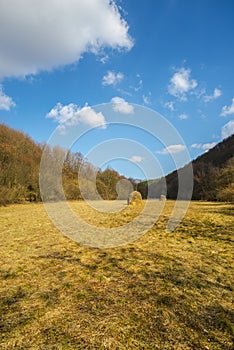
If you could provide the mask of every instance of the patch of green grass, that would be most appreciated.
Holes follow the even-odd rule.
[[[1,264],[0,277],[0,328],[1,332],[0,349],[17,349],[135,349],[232,349],[234,312],[233,307],[233,205],[220,203],[196,202],[191,203],[187,215],[174,232],[169,233],[165,230],[174,202],[167,201],[166,206],[157,223],[143,237],[131,244],[111,249],[93,249],[81,246],[62,235],[51,223],[41,204],[17,205],[0,208],[0,224],[1,230],[0,253]],[[90,211],[84,203],[74,203],[70,204],[100,226],[103,221],[106,227],[130,221],[132,213],[125,210],[123,217],[112,214],[109,222],[104,222],[107,218],[106,214],[98,220],[98,216]]]

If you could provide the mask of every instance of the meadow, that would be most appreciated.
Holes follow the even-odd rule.
[[[233,290],[233,248],[234,204],[211,202],[192,202],[186,215],[175,231],[169,233],[165,230],[174,202],[168,201],[159,219],[149,231],[131,244],[109,249],[102,249],[85,247],[64,236],[52,223],[48,217],[42,204],[28,204],[12,205],[0,208],[0,282],[0,349],[39,349],[43,350],[62,349],[179,349],[233,349],[234,325]],[[71,207],[93,220],[85,202],[70,202]],[[116,221],[124,219],[115,215],[114,223],[110,222],[108,226],[117,225]],[[126,211],[124,221],[131,220],[132,213]],[[107,225],[107,221],[101,217],[99,225]],[[97,225],[98,217],[94,217]]]

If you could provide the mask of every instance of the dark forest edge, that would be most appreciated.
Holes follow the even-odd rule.
[[[234,135],[232,135],[216,145],[216,146],[196,159],[191,162],[192,164],[194,176],[194,185],[192,199],[194,200],[223,201],[234,202]],[[138,185],[138,189],[142,194],[143,198],[147,198],[147,192],[148,186],[151,186],[150,194],[151,192],[154,198],[160,197],[160,194],[166,194],[168,199],[176,199],[178,191],[178,173],[182,173],[186,172],[189,166],[185,165],[184,167],[169,174],[165,178],[149,181],[148,183],[143,182]],[[165,180],[166,178],[166,189],[165,186]],[[186,200],[186,192],[184,196]]]
[[[32,202],[37,202],[41,201],[39,182],[39,172],[42,153],[45,147],[49,147],[44,144],[36,144],[30,137],[1,123],[0,128],[0,205],[5,205],[13,203]],[[227,201],[234,202],[234,134],[192,162],[194,174],[194,187],[192,199],[198,200],[223,201]],[[94,167],[91,163],[86,160],[80,152],[73,153],[69,151],[67,152],[58,147],[54,147],[49,149],[50,157],[56,160],[56,156],[63,154],[64,162],[62,171],[63,187],[66,199],[69,200],[82,200],[82,196],[79,188],[78,179],[78,175],[80,167],[86,171],[96,173],[96,183],[97,191],[103,199],[110,200],[118,198],[122,199],[121,194],[116,192],[116,184],[121,180],[127,178],[112,169],[108,168],[103,171]],[[186,167],[173,172],[166,176],[166,189],[165,186],[165,179],[158,179],[139,183],[133,179],[129,179],[133,185],[133,189],[137,189],[141,193],[143,198],[147,198],[148,190],[148,186],[151,186],[151,194],[152,198],[159,198],[161,194],[165,194],[169,199],[176,199],[178,187],[178,172],[186,171]],[[93,192],[95,197],[95,190],[92,183],[87,180],[82,186],[89,194]],[[49,191],[47,200],[54,200],[57,194]]]

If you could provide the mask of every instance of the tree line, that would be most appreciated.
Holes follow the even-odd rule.
[[[57,189],[55,185],[51,170],[48,165],[46,198],[41,198],[39,182],[39,173],[42,154],[47,154],[49,165],[54,164],[61,158],[63,161],[61,172],[62,184],[65,197],[69,200],[81,200],[87,196],[90,199],[97,199],[101,197],[106,200],[121,199],[126,199],[126,191],[129,191],[129,186],[123,182],[118,192],[116,188],[121,181],[127,179],[116,171],[110,168],[103,170],[95,168],[80,152],[73,152],[64,150],[58,147],[52,148],[45,144],[37,144],[28,136],[5,125],[1,124],[0,127],[0,205],[18,203],[27,201],[36,202],[43,200],[54,200],[59,199]],[[196,159],[192,163],[194,174],[194,186],[192,199],[196,200],[229,201],[234,202],[234,134],[209,151]],[[187,170],[185,165],[185,167],[171,173],[164,178],[137,183],[133,178],[129,179],[132,185],[132,189],[137,190],[141,193],[143,198],[147,198],[149,192],[152,198],[159,198],[162,194],[166,195],[168,199],[176,199],[178,190],[178,172]],[[124,189],[125,184],[128,188]],[[81,172],[82,176],[78,176]],[[95,178],[95,182],[91,180]]]
[[[192,198],[194,200],[225,201],[234,202],[234,134],[223,141],[219,143],[213,148],[196,159],[192,161],[192,164],[194,176],[194,182]],[[143,198],[147,198],[149,193],[154,198],[160,198],[161,193],[165,195],[170,199],[176,199],[178,191],[178,173],[182,172],[186,172],[188,165],[187,165],[182,168],[169,174],[164,178],[143,182],[138,185],[138,189],[141,193]],[[183,195],[183,199],[186,199],[186,185]]]
[[[110,168],[103,170],[95,168],[80,152],[73,152],[64,150],[57,146],[52,148],[45,144],[36,144],[31,138],[20,131],[17,131],[5,125],[0,125],[0,205],[29,201],[34,203],[42,200],[40,192],[39,179],[39,173],[42,154],[48,156],[48,166],[53,167],[62,156],[63,162],[61,173],[62,183],[64,194],[67,200],[80,200],[87,195],[90,198],[96,199],[100,195],[103,199],[110,200],[115,199],[119,195],[116,190],[116,186],[120,180],[127,179],[116,171]],[[56,186],[53,182],[54,179],[50,168],[47,168],[47,184],[48,188],[45,200],[54,200],[59,199],[59,195],[56,191]],[[82,170],[82,176],[79,184],[78,177],[80,170]],[[91,180],[95,175],[95,184]],[[133,187],[136,185],[132,179]]]

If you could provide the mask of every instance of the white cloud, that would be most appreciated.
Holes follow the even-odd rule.
[[[109,60],[109,56],[107,55],[102,56],[99,60],[102,64],[107,64],[105,63]]]
[[[179,153],[185,150],[186,148],[186,146],[181,144],[174,144],[176,145],[172,145],[165,147],[162,151],[158,151],[157,153],[162,154],[174,154]]]
[[[135,155],[131,157],[130,160],[131,162],[135,163],[139,163],[143,161],[143,157]]]
[[[180,115],[179,114],[179,119],[184,120],[188,119],[188,115],[184,113]]]
[[[3,90],[2,86],[0,84],[0,110],[4,110],[9,111],[11,107],[14,107],[15,105],[15,104],[12,98],[6,95]]]
[[[144,95],[142,96],[144,104],[149,105],[151,104],[151,92],[149,92],[148,96]]]
[[[194,91],[194,93],[198,100],[199,99],[204,98],[204,96],[206,93],[206,89],[203,87],[199,87],[201,88],[196,89],[196,91]]]
[[[132,93],[123,89],[118,88],[117,91],[123,95],[125,95],[129,97],[132,97]]]
[[[206,151],[216,146],[217,142],[214,142],[210,143],[200,144],[202,143],[198,144],[195,144],[197,143],[191,145],[191,148],[195,148],[204,150],[205,151]]]
[[[114,1],[102,0],[68,0],[64,1],[32,0],[1,0],[0,23],[0,78],[11,77],[21,77],[30,74],[35,74],[43,70],[48,71],[57,67],[78,62],[84,52],[91,52],[95,54],[103,53],[105,47],[119,50],[124,49],[129,50],[133,47],[133,42],[128,33],[129,28],[127,23],[122,17]]]
[[[106,127],[106,123],[104,115],[101,112],[97,113],[92,108],[87,105],[81,109],[80,108],[79,115],[79,121],[90,126],[95,127]]]
[[[134,112],[134,107],[122,98],[118,97],[113,97],[111,101],[113,104],[113,109],[115,112],[119,112],[123,114],[133,114]]]
[[[222,95],[222,91],[220,89],[216,88],[214,90],[213,96],[215,99],[221,96]]]
[[[220,97],[222,95],[222,91],[220,89],[216,88],[215,87],[213,94],[211,95],[206,95],[204,96],[204,100],[205,102],[209,102]]]
[[[139,79],[137,86],[133,87],[130,88],[133,88],[134,91],[137,92],[142,89],[143,84],[143,80],[141,78],[139,74],[137,74],[137,78]]]
[[[173,75],[170,81],[170,83],[168,87],[168,91],[171,95],[176,97],[182,101],[188,100],[187,99],[186,94],[191,90],[195,89],[196,88],[198,84],[196,80],[190,78],[191,71],[190,69],[186,69],[182,67]]]
[[[165,103],[164,106],[169,109],[169,110],[173,112],[175,110],[174,106],[174,102],[170,101],[169,101]]]
[[[46,118],[50,118],[59,123],[61,127],[61,130],[66,128],[64,127],[69,126],[75,125],[79,123],[83,123],[88,125],[92,127],[100,127],[105,128],[106,124],[105,117],[101,112],[97,113],[90,106],[86,105],[82,108],[73,103],[64,106],[59,102],[46,116]]]
[[[123,80],[124,76],[121,72],[117,73],[116,73],[112,71],[108,71],[106,75],[104,76],[102,81],[102,85],[106,86],[109,85],[115,85],[119,83]]]
[[[232,135],[233,133],[234,135],[234,120],[232,120],[230,121],[222,127],[221,134],[222,138],[224,139]]]
[[[225,105],[222,109],[222,111],[220,115],[223,116],[231,115],[234,114],[234,97],[232,100],[232,104],[229,106]]]

